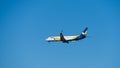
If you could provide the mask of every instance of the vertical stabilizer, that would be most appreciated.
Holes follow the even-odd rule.
[[[84,39],[86,37],[88,28],[87,26],[82,32],[79,38],[80,39]]]

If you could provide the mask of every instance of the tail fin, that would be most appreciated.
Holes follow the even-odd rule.
[[[82,35],[86,36],[87,34],[88,27],[86,27],[82,33]]]
[[[79,41],[81,39],[84,39],[86,37],[88,28],[87,26],[84,30],[84,32],[83,30],[79,37]]]

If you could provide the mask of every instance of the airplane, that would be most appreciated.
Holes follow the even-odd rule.
[[[58,42],[62,41],[64,43],[69,43],[71,41],[76,41],[81,40],[85,38],[86,38],[88,27],[86,27],[82,32],[81,34],[73,36],[64,36],[62,32],[61,31],[60,36],[52,36],[47,38],[46,41],[49,42]]]

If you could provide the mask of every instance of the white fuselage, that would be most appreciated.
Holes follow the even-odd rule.
[[[45,40],[49,42],[56,41],[61,41],[60,36],[52,36],[50,37],[49,37]],[[66,41],[71,40],[72,40],[78,37],[78,35],[74,36],[64,36],[65,40],[68,40]]]

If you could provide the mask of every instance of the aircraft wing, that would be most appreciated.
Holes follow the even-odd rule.
[[[69,43],[64,37],[64,36],[61,32],[60,35],[60,40],[64,43]]]

